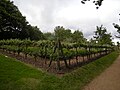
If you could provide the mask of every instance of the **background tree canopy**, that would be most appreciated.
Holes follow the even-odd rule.
[[[99,26],[101,27],[97,26],[97,30],[95,32],[95,37],[94,35],[95,41],[97,41],[99,44],[104,45],[102,44],[107,44],[112,45],[112,38],[111,40],[112,36],[111,33],[107,33],[107,29],[104,27],[102,26],[104,25]]]
[[[70,29],[66,29],[62,26],[57,26],[57,28],[56,26],[54,30],[55,34],[55,39],[59,39],[60,41],[69,42],[76,43],[74,42],[84,43],[88,40],[86,39],[85,39],[82,32],[78,30],[76,30],[72,33]]]
[[[119,35],[116,35],[117,38],[120,38],[120,26],[117,24],[113,23],[114,27],[116,28]]]
[[[30,25],[28,25],[28,22],[27,22],[25,17],[23,16],[22,15],[18,8],[16,8],[18,7],[14,5],[12,1],[8,0],[0,0],[0,39],[6,39],[15,38],[24,39],[26,38],[38,40],[38,39],[42,39],[44,37],[40,36],[43,34],[42,33],[40,30],[39,31],[37,27],[34,27]]]

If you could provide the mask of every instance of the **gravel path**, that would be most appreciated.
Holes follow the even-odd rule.
[[[86,86],[85,86],[83,90],[120,90],[120,54],[119,56],[115,62],[108,68],[102,73],[101,72],[100,76],[97,77]]]

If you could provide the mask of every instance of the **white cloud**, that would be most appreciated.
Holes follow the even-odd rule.
[[[109,33],[110,31],[113,35],[117,33],[116,32],[112,25],[113,22],[118,23],[119,16],[118,14],[120,13],[120,9],[119,4],[120,6],[120,0],[104,0],[102,6],[97,10],[92,2],[87,2],[85,5],[81,4],[81,0],[13,0],[18,7],[22,13],[32,25],[37,25],[40,29],[42,31],[46,32],[51,31],[53,32],[55,26],[60,25],[64,26],[65,28],[69,28],[73,30],[79,29],[83,31],[84,35],[89,38],[93,35],[97,25],[100,26],[102,23],[107,29],[108,27]]]

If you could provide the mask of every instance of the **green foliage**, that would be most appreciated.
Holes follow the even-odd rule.
[[[56,26],[54,30],[55,34],[55,38],[60,40],[61,41],[62,41],[66,38],[62,35],[64,35],[64,31],[65,29],[61,26],[62,27],[58,26],[57,27]]]
[[[84,37],[82,32],[78,30],[77,30],[72,33],[70,29],[66,29],[62,26],[58,26],[54,29],[55,33],[55,38],[60,40],[61,41],[66,42],[79,43],[85,43],[87,41]]]
[[[28,39],[20,41],[20,40],[15,39],[15,45],[14,42],[14,40],[10,39],[12,40],[1,40],[0,43],[0,49],[3,49],[3,51],[7,51],[12,52],[15,56],[15,53],[19,53],[17,54],[20,55],[20,53],[24,54],[26,59],[28,55],[29,55],[34,57],[35,61],[37,61],[37,57],[45,58],[44,60],[48,59],[50,60],[49,67],[50,67],[52,60],[57,61],[57,66],[59,70],[60,68],[60,60],[63,60],[65,62],[65,66],[68,67],[69,67],[67,61],[68,59],[69,61],[69,66],[70,64],[70,59],[74,59],[72,58],[76,57],[76,61],[78,56],[82,56],[84,60],[84,56],[87,56],[88,59],[92,59],[90,57],[91,54],[102,53],[102,52],[106,53],[106,54],[111,52],[112,51],[112,47],[110,46],[98,46],[94,45],[96,46],[82,44],[78,43],[66,44],[62,43],[58,40],[57,42],[49,41],[37,41],[39,42],[32,41]],[[93,52],[93,51],[89,49],[91,48],[98,49],[100,49],[96,51],[98,52]],[[19,41],[23,43],[17,44],[16,43],[17,42],[18,42]],[[83,48],[85,49],[81,49],[81,47]]]
[[[49,32],[43,34],[46,41],[47,40],[53,41],[55,38],[54,34]]]
[[[97,25],[97,30],[95,32],[95,36],[94,37],[96,42],[97,40],[97,43],[102,45],[105,44],[112,45],[112,41],[111,36],[112,38],[111,33],[107,33],[107,29],[101,25],[99,28]]]
[[[1,15],[0,22],[0,39],[16,38],[18,38],[18,37],[22,39],[24,36],[27,37],[26,29],[25,28],[27,24],[27,22],[25,18],[25,16],[24,18],[18,9],[17,6],[14,5],[12,1],[8,0],[1,0],[0,3],[0,17]]]
[[[28,34],[28,38],[31,40],[41,40],[45,39],[44,35],[43,34],[37,26],[26,25],[28,26],[26,27]]]
[[[117,50],[120,50],[120,42],[117,42]]]
[[[86,41],[86,39],[84,37],[82,32],[78,30],[74,31],[74,33],[72,35],[72,42],[75,43],[75,42],[78,43],[85,43]]]
[[[116,35],[117,38],[120,38],[120,26],[117,24],[113,23],[114,28],[116,28],[119,35]]]
[[[59,41],[63,41],[70,42],[72,37],[72,34],[70,29],[66,29],[62,26],[57,26],[57,28],[56,26],[54,30],[55,34],[55,38],[61,40]]]
[[[78,43],[66,43],[62,42],[61,45],[58,46],[58,43],[53,41],[45,41],[47,40],[41,41],[32,41],[28,39],[22,40],[16,39],[13,39],[9,40],[1,40],[0,43],[0,49],[6,50],[9,51],[20,54],[21,52],[25,54],[25,56],[30,55],[36,57],[48,58],[49,59],[55,60],[59,59],[64,60],[64,59],[66,60],[74,58],[76,56],[85,56],[95,53],[102,52],[112,51],[113,46],[100,45],[94,44],[96,45],[90,45]],[[97,52],[95,52],[92,50],[90,50],[90,48],[95,50]],[[106,51],[104,50],[107,49]],[[76,50],[77,48],[77,52]]]
[[[18,8],[13,3],[13,1],[7,0],[0,0],[0,39],[12,39],[10,38],[16,39],[14,38],[24,39],[28,38],[32,40],[39,40],[44,38],[42,32],[36,27],[34,27],[30,25],[28,25],[28,22],[27,22],[25,17],[23,16],[22,15]]]

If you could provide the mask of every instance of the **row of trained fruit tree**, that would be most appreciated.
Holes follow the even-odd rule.
[[[55,61],[57,65],[57,68],[60,69],[61,69],[61,65],[60,64],[61,61],[64,61],[65,66],[69,68],[70,64],[71,66],[71,61],[74,59],[77,65],[79,63],[78,59],[80,58],[78,57],[82,57],[84,63],[84,59],[87,58],[88,60],[92,60],[91,59],[101,55],[103,54],[107,54],[111,52],[113,50],[113,46],[106,45],[102,45],[94,44],[95,45],[88,44],[74,43],[70,43],[60,42],[58,39],[55,43],[55,41],[44,41],[46,40],[40,41],[35,41],[27,40],[12,39],[8,40],[0,40],[0,49],[4,51],[11,52],[14,54],[16,54],[16,52],[19,56],[21,53],[25,55],[24,56],[26,59],[28,55],[33,56],[36,62],[37,57],[45,58],[43,59],[46,64],[46,59],[49,59],[49,63],[48,67],[50,67],[53,61]]]

